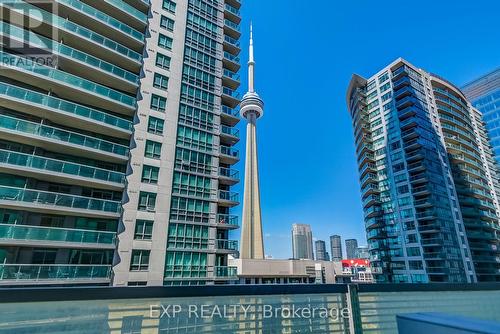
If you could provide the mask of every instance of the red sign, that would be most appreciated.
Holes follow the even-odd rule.
[[[365,259],[350,259],[346,260],[342,260],[342,266],[345,267],[369,267],[370,265],[369,260]]]

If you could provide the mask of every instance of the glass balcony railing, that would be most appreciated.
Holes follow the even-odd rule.
[[[226,51],[224,51],[224,58],[228,59],[229,60],[238,64],[239,64],[240,60],[239,56],[232,55],[232,54]]]
[[[236,8],[228,4],[225,4],[225,9],[229,12],[237,16],[240,16],[240,11]]]
[[[230,20],[226,19],[224,19],[224,24],[229,27],[236,31],[240,32],[240,27],[239,25],[235,23]]]
[[[97,68],[101,70],[137,85],[138,83],[138,76],[112,64],[90,55],[60,43],[57,43],[52,40],[10,24],[3,22],[0,26],[0,34],[7,36],[12,39],[16,39],[21,42],[27,40],[30,42],[30,46],[42,49],[50,49],[55,54],[64,56]]]
[[[122,184],[123,186],[125,183],[125,174],[121,173],[75,163],[53,159],[51,159],[39,156],[4,150],[0,150],[0,164],[7,164],[15,166],[21,166],[25,168],[39,169],[45,171],[66,174],[70,177],[76,176],[80,177],[93,179]]]
[[[69,208],[106,212],[119,214],[121,211],[121,202],[85,197],[59,193],[12,187],[0,186],[0,200],[7,201],[30,203]]]
[[[219,175],[224,177],[236,179],[239,179],[239,171],[233,169],[221,167],[219,169]]]
[[[240,111],[231,108],[227,106],[223,105],[221,109],[222,113],[233,116],[237,116],[239,112]]]
[[[162,287],[163,296],[158,296],[158,287],[142,287],[138,289],[126,289],[115,287],[102,287],[98,289],[85,287],[61,288],[43,288],[38,286],[36,290],[6,289],[0,292],[0,323],[4,332],[15,333],[33,332],[33,328],[43,333],[102,333],[104,327],[108,332],[111,318],[116,332],[158,332],[166,326],[172,332],[185,332],[187,325],[192,333],[221,333],[221,326],[227,329],[227,333],[237,333],[243,327],[247,333],[263,333],[272,328],[273,333],[287,332],[336,334],[361,333],[398,334],[397,316],[401,314],[432,312],[446,313],[451,316],[464,316],[471,320],[478,319],[490,321],[481,332],[496,333],[497,324],[493,323],[500,321],[500,286],[493,284],[438,284],[309,284],[274,284],[254,285],[236,284],[226,288],[219,286]],[[98,270],[99,266],[91,266],[95,270],[79,271],[76,276],[61,265],[47,265],[53,268],[50,275],[39,265],[32,265],[33,269],[18,270],[15,265],[4,265],[0,271],[14,279],[62,279],[102,277],[109,278],[105,269]],[[161,305],[180,305],[174,320],[162,317]],[[185,277],[200,277],[191,274],[201,272],[204,268],[194,270],[182,265],[167,265],[166,268],[186,273]],[[214,267],[214,276],[219,277],[234,277],[235,267]],[[193,314],[200,314],[202,308],[212,311],[227,310],[227,315],[207,317],[202,321]],[[461,317],[453,321],[453,327],[469,323]],[[415,333],[420,333],[417,321],[410,329]],[[292,319],[293,309],[299,310],[299,315]],[[250,330],[244,326],[249,322],[253,324]],[[237,305],[235,312],[227,305]],[[82,265],[65,267],[81,269]],[[443,332],[432,330],[428,333]],[[236,316],[229,316],[236,312]]]
[[[219,239],[217,240],[216,241],[217,249],[228,250],[233,250],[237,251],[238,249],[238,241],[234,240]]]
[[[240,75],[227,69],[224,69],[223,71],[223,75],[226,77],[230,78],[236,81],[239,81],[240,79]]]
[[[220,190],[219,191],[219,199],[232,202],[238,202],[239,200],[239,194],[235,192]]]
[[[100,279],[110,279],[112,272],[110,265],[65,265],[53,264],[49,265],[45,264],[36,265],[26,264],[0,264],[0,282],[7,280],[20,281],[55,281],[66,280],[70,281]]]
[[[22,133],[55,140],[84,147],[115,154],[127,157],[130,149],[126,146],[117,144],[107,141],[87,136],[61,129],[19,119],[4,115],[0,115],[0,128],[7,129]]]
[[[239,151],[233,148],[221,145],[220,148],[220,153],[223,155],[230,156],[235,158],[239,158]]]
[[[239,225],[238,220],[239,220],[238,216],[233,215],[219,214],[217,216],[217,224],[224,225],[240,226]]]
[[[27,71],[37,75],[45,77],[47,79],[53,80],[65,86],[71,86],[78,89],[86,90],[89,94],[96,95],[112,100],[126,106],[131,109],[135,109],[135,105],[136,101],[134,97],[122,93],[104,86],[60,70],[40,65],[26,58],[19,57],[8,53],[0,52],[0,56],[3,60],[3,66],[11,68],[15,68],[23,71]]]
[[[28,103],[40,105],[44,107],[48,107],[66,113],[68,113],[83,117],[112,126],[120,128],[131,132],[133,129],[133,125],[130,121],[108,114],[104,112],[81,105],[44,94],[33,91],[5,83],[0,82],[0,94],[12,98],[22,100]]]
[[[71,102],[67,101],[51,96],[1,82],[0,83],[0,94],[12,98],[25,101],[26,103],[37,104],[44,107],[48,107],[63,112],[83,117],[112,126],[126,130],[131,132],[133,128],[133,124],[125,119],[108,114],[107,113]]]
[[[57,2],[64,4],[77,10],[78,11],[85,13],[99,21],[100,21],[121,31],[122,32],[143,43],[144,41],[144,34],[136,30],[116,19],[80,1],[74,0],[57,0]],[[135,10],[133,7],[128,6],[127,9],[130,10],[130,9]],[[122,2],[122,6],[127,4]],[[141,11],[142,16],[145,16]]]
[[[221,127],[221,133],[229,135],[234,137],[239,138],[239,130],[236,128],[223,125]]]
[[[121,0],[105,0],[103,1],[123,12],[136,18],[142,22],[147,24],[147,15],[131,6],[126,3],[125,1]]]
[[[84,244],[95,244],[114,245],[116,240],[116,233],[112,232],[85,230],[66,228],[61,228],[23,225],[5,224],[0,224],[0,240],[4,239],[11,240],[31,240],[42,241],[65,242]]]
[[[215,277],[237,277],[237,267],[221,266],[216,266],[214,271]]]
[[[88,39],[100,45],[126,57],[140,64],[142,57],[142,55],[112,40],[79,25],[69,20],[43,10],[40,8],[29,4],[21,0],[10,0],[7,2],[0,2],[4,6],[15,9],[17,11],[21,11],[31,16],[29,17],[37,22],[40,21],[46,24],[62,30],[66,30],[83,38]]]
[[[228,286],[162,287],[160,295],[157,287],[142,287],[138,289],[125,289],[117,287],[102,287],[98,288],[76,287],[61,290],[39,287],[31,289],[0,289],[0,330],[7,333],[53,333],[66,334],[78,332],[108,333],[111,319],[114,331],[126,333],[159,332],[168,326],[169,332],[186,332],[187,327],[191,333],[215,334],[244,332],[251,334],[268,332],[271,328],[273,333],[311,333],[338,334],[361,333],[398,334],[397,316],[401,314],[429,312],[445,313],[451,316],[463,316],[490,321],[488,329],[500,320],[500,287],[496,283],[482,284],[332,284],[327,286],[320,284],[274,284],[256,285],[234,284]],[[203,267],[193,269],[183,265],[165,265],[170,272],[187,273],[174,277],[191,279],[207,269]],[[237,273],[233,266],[214,267],[214,275],[221,278],[234,277]],[[161,305],[180,305],[174,319],[162,317]],[[209,315],[215,310],[227,310],[227,316],[208,316],[200,322],[199,316],[203,307]],[[10,274],[12,278],[37,277],[36,273],[12,270],[18,275]],[[78,275],[56,275],[62,280]],[[235,317],[233,312],[229,305],[237,305]],[[292,318],[294,308],[300,315]],[[81,275],[87,278],[92,275]]]
[[[227,95],[235,99],[239,99],[240,97],[240,93],[233,90],[227,87],[223,86],[223,94]]]
[[[225,35],[224,38],[225,41],[238,48],[240,47],[240,41],[227,35]]]

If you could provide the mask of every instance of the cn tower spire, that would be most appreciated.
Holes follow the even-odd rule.
[[[249,57],[248,66],[248,92],[244,95],[240,105],[240,115],[247,121],[246,134],[246,149],[245,172],[244,190],[242,230],[240,252],[240,258],[245,259],[264,259],[264,252],[261,213],[258,165],[256,122],[263,114],[264,103],[255,91],[254,82],[254,71],[255,63],[254,59],[253,28],[251,23],[250,28]]]

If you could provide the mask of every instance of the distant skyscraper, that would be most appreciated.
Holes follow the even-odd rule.
[[[482,112],[484,121],[486,125],[493,148],[493,152],[497,162],[500,162],[500,68],[499,68],[465,85],[462,90],[471,103]]]
[[[332,261],[341,261],[343,258],[342,249],[342,245],[341,236],[337,235],[334,235],[330,236],[331,256]]]
[[[369,259],[369,251],[368,246],[358,246],[357,250],[356,251],[356,258],[361,259]]]
[[[500,281],[500,255],[498,233],[499,225],[496,170],[490,146],[480,112],[474,108],[459,89],[441,77],[426,72],[400,58],[368,79],[354,75],[347,91],[347,103],[353,122],[355,142],[358,159],[364,216],[372,267],[378,282],[451,282]]]
[[[313,252],[312,232],[310,226],[306,224],[292,224],[292,239],[293,259],[314,259]]]
[[[325,241],[321,240],[317,240],[316,242],[315,240],[316,256],[316,260],[324,261],[328,261],[327,257],[328,253],[326,251],[326,245]]]
[[[259,182],[256,128],[256,122],[263,114],[263,102],[254,89],[254,67],[253,38],[252,27],[250,27],[250,40],[248,70],[248,91],[243,97],[240,107],[240,114],[247,121],[246,134],[246,149],[245,172],[242,228],[240,257],[244,259],[264,259],[264,251],[262,229]]]
[[[345,240],[346,248],[346,255],[347,259],[352,259],[357,258],[357,253],[358,243],[356,239],[347,239]]]

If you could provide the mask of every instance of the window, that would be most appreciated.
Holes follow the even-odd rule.
[[[174,28],[174,20],[171,19],[162,15],[160,21],[160,26],[165,29],[171,32],[173,32]]]
[[[154,212],[155,210],[156,194],[154,193],[144,192],[140,192],[139,197],[139,199],[138,210],[143,211],[147,211]]]
[[[392,97],[392,93],[390,92],[387,93],[382,96],[382,101],[384,102],[388,100]]]
[[[168,77],[165,76],[158,73],[155,73],[154,75],[154,79],[153,86],[157,88],[165,89],[166,90],[168,86]]]
[[[153,221],[147,220],[137,220],[135,230],[134,239],[145,240],[152,240]]]
[[[174,1],[168,0],[164,0],[163,3],[162,8],[166,10],[171,13],[175,14],[176,8],[176,3]]]
[[[169,37],[162,34],[159,34],[158,45],[159,46],[168,50],[172,50],[172,47],[173,39]]]
[[[151,109],[159,111],[165,111],[166,109],[166,105],[167,101],[165,97],[157,96],[159,95],[152,94],[150,106]]]
[[[142,182],[147,183],[153,184],[157,184],[158,182],[159,168],[157,167],[145,165],[143,166],[142,181]]]
[[[130,268],[131,271],[144,271],[148,270],[149,266],[149,262],[150,252],[149,250],[133,250],[132,253]]]
[[[379,75],[378,81],[379,79],[379,84],[381,84],[390,78],[389,77],[389,76],[387,72],[385,73],[380,76]]]
[[[146,143],[145,157],[159,159],[161,156],[161,148],[162,144],[158,142],[150,141],[152,140],[147,140]]]
[[[170,69],[170,66],[171,58],[167,56],[160,53],[158,53],[156,59],[156,66],[166,69]]]
[[[153,117],[149,117],[148,124],[148,132],[151,133],[161,135],[163,134],[164,126],[164,120],[157,118]]]

